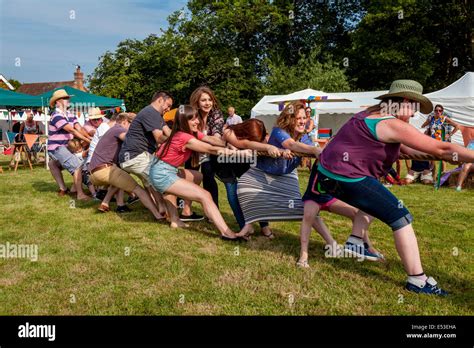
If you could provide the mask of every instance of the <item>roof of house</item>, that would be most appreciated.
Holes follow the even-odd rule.
[[[68,86],[79,89],[75,81],[61,81],[59,82],[51,82],[29,83],[25,83],[20,86],[17,90],[18,92],[27,94],[32,95],[39,95],[59,87],[64,86]],[[83,91],[88,91],[86,87]]]

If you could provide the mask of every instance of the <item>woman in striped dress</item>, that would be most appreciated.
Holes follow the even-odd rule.
[[[303,207],[296,168],[301,164],[301,158],[293,156],[292,152],[303,153],[318,156],[321,150],[315,147],[305,132],[306,119],[304,103],[294,102],[285,107],[277,121],[277,126],[273,128],[268,143],[282,150],[282,156],[278,158],[266,157],[258,157],[257,163],[239,179],[237,190],[238,197],[245,221],[245,226],[238,235],[246,235],[252,231],[251,223],[259,221],[274,221],[301,220],[303,216]],[[322,237],[329,243],[333,241],[332,237],[328,234]]]

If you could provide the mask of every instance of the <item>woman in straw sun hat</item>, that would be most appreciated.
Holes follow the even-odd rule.
[[[381,102],[355,115],[342,127],[334,138],[325,148],[321,154],[319,164],[312,169],[315,173],[313,182],[309,182],[308,187],[318,190],[322,194],[329,194],[359,209],[361,214],[365,212],[387,224],[393,230],[396,248],[408,276],[406,289],[418,293],[434,294],[443,296],[448,293],[441,289],[433,278],[425,275],[421,262],[417,241],[412,224],[413,217],[403,203],[378,181],[378,178],[383,177],[402,153],[418,159],[441,159],[449,161],[474,162],[474,152],[454,144],[438,141],[421,133],[407,122],[418,108],[422,113],[430,113],[433,108],[431,101],[422,95],[422,85],[412,80],[396,80],[391,85],[389,93],[379,96]],[[345,251],[357,255],[364,252],[362,236],[351,235],[345,246]],[[305,211],[305,214],[316,214],[318,211]]]

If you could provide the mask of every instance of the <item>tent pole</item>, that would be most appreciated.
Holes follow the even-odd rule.
[[[45,131],[45,135],[48,135],[48,123],[47,118],[46,109],[44,106],[44,102],[43,97],[41,97],[42,105],[42,109],[44,116]],[[49,169],[49,154],[47,149],[49,140],[49,138],[46,138],[45,160],[45,167],[48,171]]]

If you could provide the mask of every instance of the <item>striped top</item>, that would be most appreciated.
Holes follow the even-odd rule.
[[[59,146],[66,146],[69,140],[73,139],[73,135],[62,128],[68,124],[74,127],[78,122],[77,118],[71,113],[66,111],[66,112],[56,108],[54,112],[51,114],[51,118],[48,129],[48,151],[52,151],[56,150]]]

